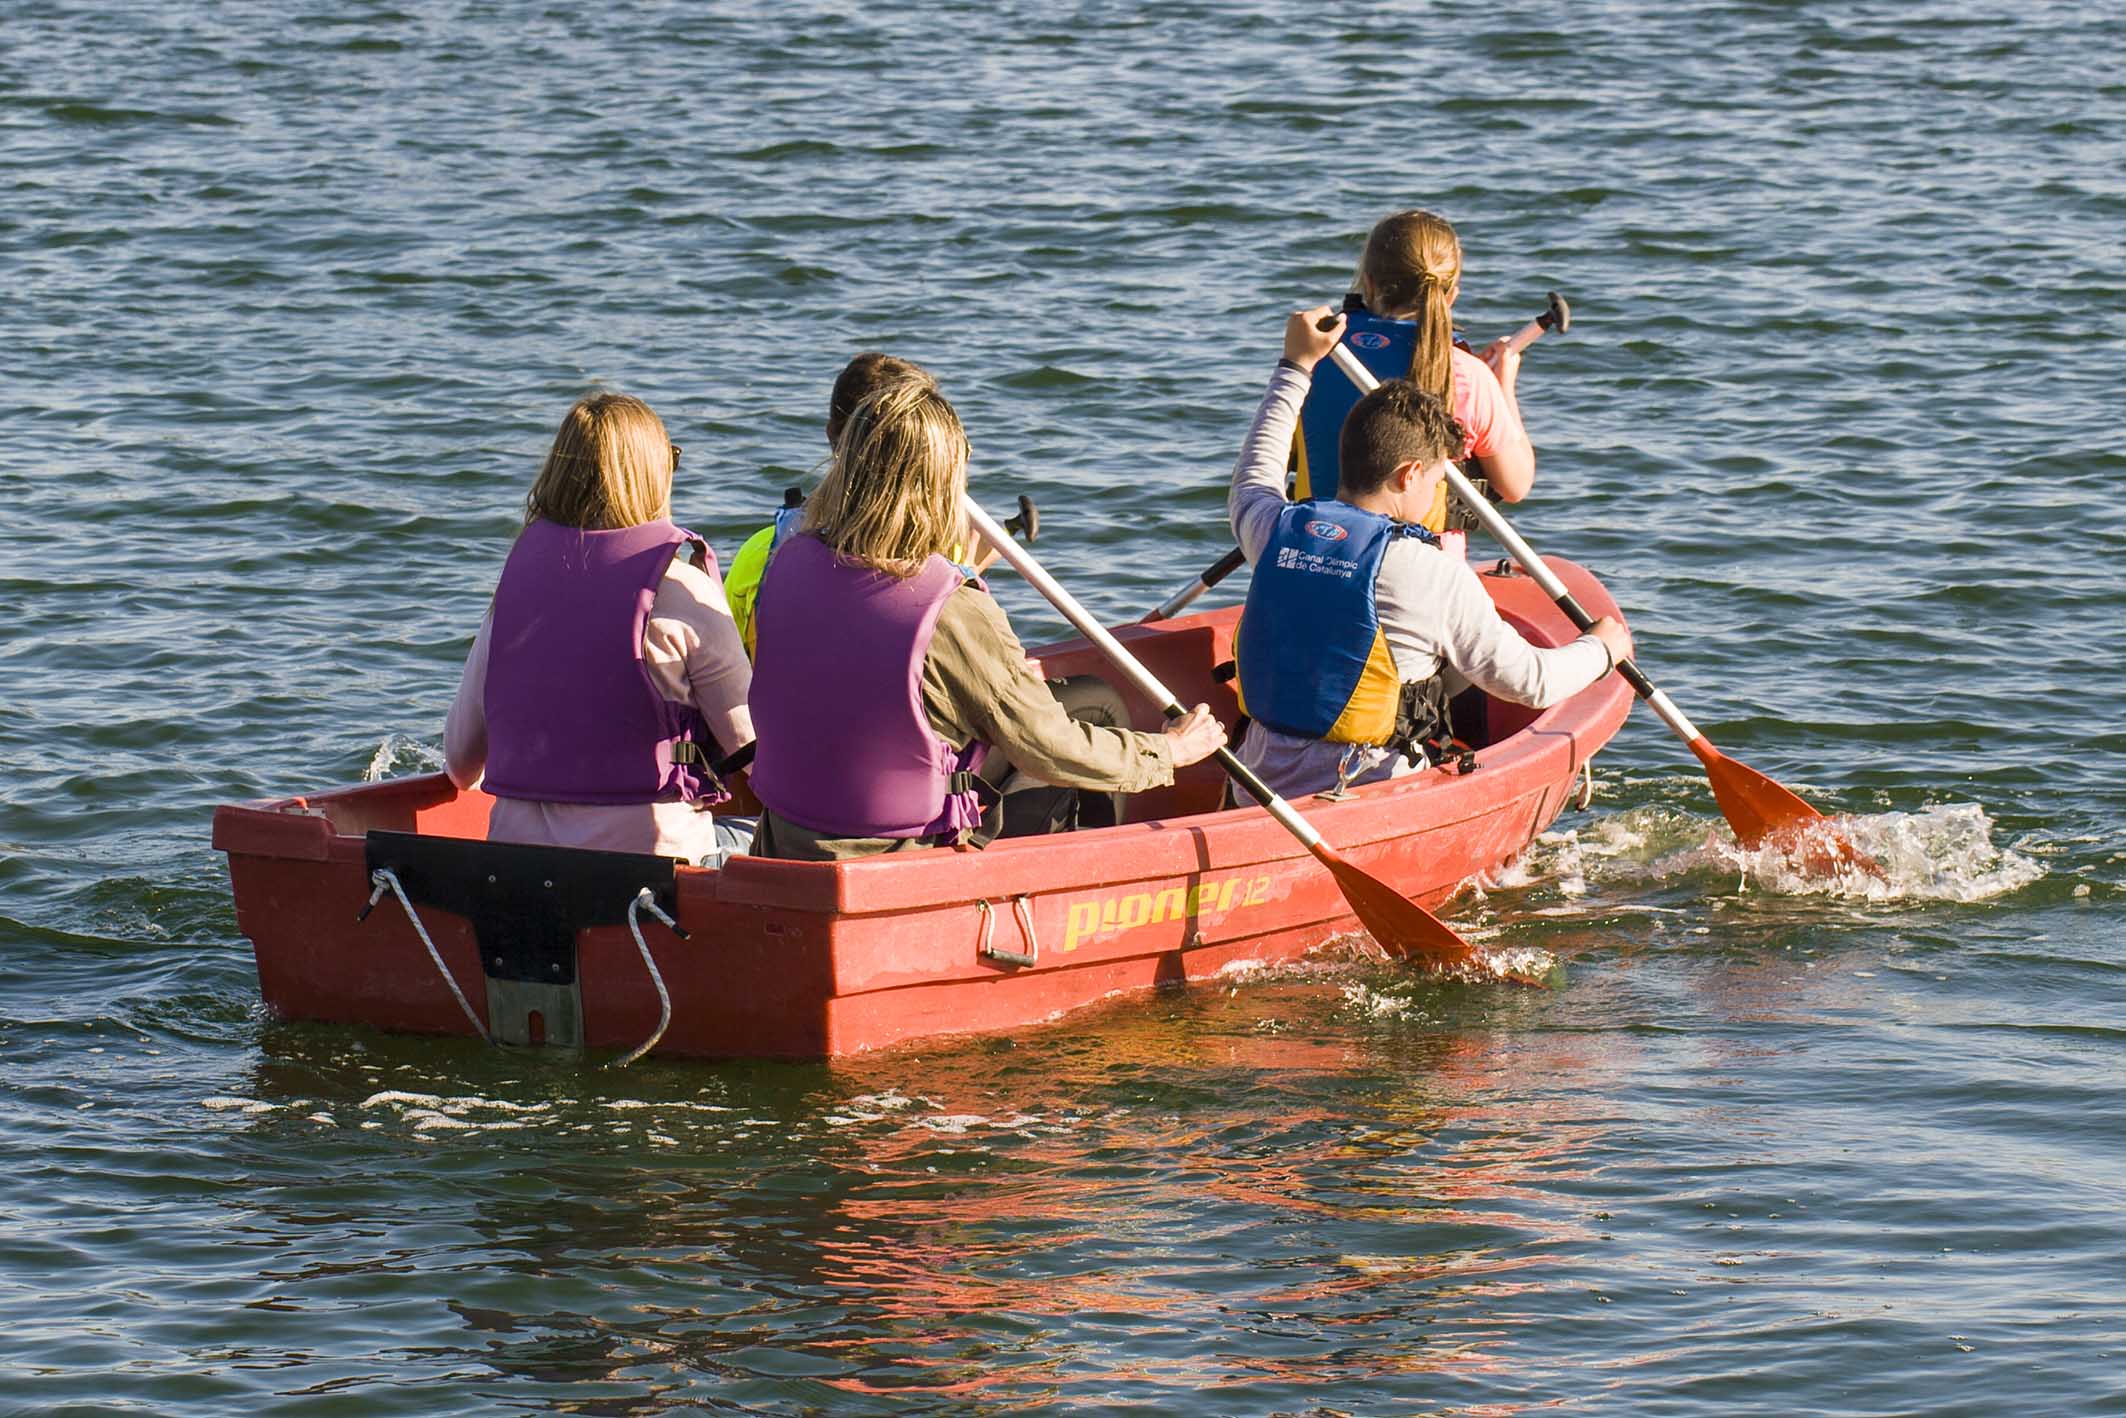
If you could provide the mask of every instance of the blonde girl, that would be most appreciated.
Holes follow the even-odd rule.
[[[993,754],[1044,785],[1126,793],[1169,784],[1175,767],[1202,759],[1224,741],[1223,729],[1204,706],[1160,734],[1074,720],[1024,654],[1001,608],[947,556],[965,537],[961,512],[969,450],[959,417],[932,380],[905,379],[878,390],[852,408],[820,488],[808,499],[802,530],[774,552],[759,593],[752,705],[759,746],[750,782],[766,807],[753,850],[774,857],[823,860],[966,842],[980,830],[1001,775]]]
[[[602,393],[579,400],[564,417],[525,502],[525,523],[505,562],[492,604],[469,653],[444,734],[448,773],[461,790],[479,786],[494,798],[489,839],[659,854],[715,863],[732,841],[750,838],[750,823],[732,822],[720,843],[711,805],[725,796],[707,766],[753,739],[746,703],[751,674],[723,593],[714,557],[701,540],[670,521],[671,484],[680,453],[647,403],[626,394]]]
[[[1406,210],[1382,218],[1370,231],[1356,274],[1356,288],[1365,309],[1351,314],[1349,339],[1360,355],[1410,346],[1408,366],[1375,371],[1384,377],[1401,376],[1446,402],[1464,433],[1461,457],[1469,474],[1486,478],[1494,495],[1510,503],[1523,499],[1532,487],[1536,458],[1520,417],[1515,390],[1521,357],[1502,338],[1476,357],[1454,343],[1452,315],[1462,273],[1462,250],[1454,230],[1444,218],[1424,210]],[[1322,465],[1334,466],[1334,432],[1358,394],[1327,364],[1318,372],[1302,427],[1302,469],[1310,453],[1317,473]],[[1443,485],[1422,524],[1434,531],[1446,530],[1447,493]],[[1316,475],[1301,495],[1333,496],[1335,481]]]

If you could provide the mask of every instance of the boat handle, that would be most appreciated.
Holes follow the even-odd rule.
[[[994,944],[995,924],[995,910],[987,898],[977,900],[982,920],[981,934],[977,950],[978,957],[1018,966],[1032,966],[1038,963],[1039,948],[1032,919],[1029,898],[1023,894],[1013,898],[1013,907],[1027,945],[1026,952],[1013,951]]]

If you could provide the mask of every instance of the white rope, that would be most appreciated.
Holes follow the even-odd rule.
[[[1039,948],[1035,934],[1029,898],[1022,894],[1013,899],[1014,912],[1018,919],[1028,946],[1027,954],[1030,962],[1038,960]]]
[[[655,987],[660,1003],[660,1019],[652,1035],[635,1049],[608,1067],[623,1070],[651,1051],[664,1035],[669,1025],[672,1013],[670,996],[663,977],[648,948],[638,922],[639,912],[646,910],[677,932],[677,922],[658,905],[650,888],[644,887],[631,901],[628,909],[627,924]]]
[[[416,931],[430,958],[478,1037],[484,1042],[492,1043],[486,1030],[444,962],[403,888],[394,870],[387,867],[372,872],[371,879],[374,886],[370,901],[372,907],[387,888],[393,892]]]

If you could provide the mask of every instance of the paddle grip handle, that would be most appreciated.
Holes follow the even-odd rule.
[[[1231,778],[1261,805],[1272,810],[1283,804],[1281,798],[1251,770],[1241,763],[1228,748],[1222,747],[1215,751],[1214,757]]]
[[[1237,546],[1232,548],[1208,569],[1202,578],[1202,583],[1207,590],[1216,585],[1246,562],[1245,553]]]
[[[1214,750],[1213,757],[1230,778],[1311,848],[1321,840],[1310,824],[1300,817],[1290,805],[1244,764],[1226,746]],[[1169,722],[1185,717],[1185,711],[1176,703],[1168,703],[1162,712]]]

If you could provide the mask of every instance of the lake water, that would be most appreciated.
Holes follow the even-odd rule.
[[[11,0],[0,20],[0,374],[0,1157],[0,1413],[214,1414],[1157,1411],[1214,1414],[2126,1414],[2126,822],[2120,401],[2126,378],[2126,21],[2105,5],[1917,3],[921,6],[127,5]],[[1892,880],[1871,894],[1831,892],[1732,851],[1694,761],[1641,709],[1601,759],[1601,793],[1510,874],[1448,908],[1462,930],[1567,959],[1560,990],[1473,989],[1346,961],[1103,1006],[1043,1028],[814,1066],[596,1062],[272,1021],[206,835],[212,805],[431,767],[458,667],[558,414],[593,386],[646,396],[687,449],[676,510],[726,553],[819,458],[826,385],[850,352],[883,347],[933,368],[967,420],[986,501],[1040,500],[1048,564],[1101,613],[1139,615],[1224,549],[1224,480],[1290,309],[1338,297],[1372,219],[1408,203],[1445,211],[1468,248],[1460,323],[1480,345],[1567,294],[1576,323],[1530,351],[1521,396],[1542,459],[1523,534],[1602,573],[1634,623],[1644,665],[1725,749],[1859,823]],[[1009,577],[999,591],[1030,643],[1059,622]]]

